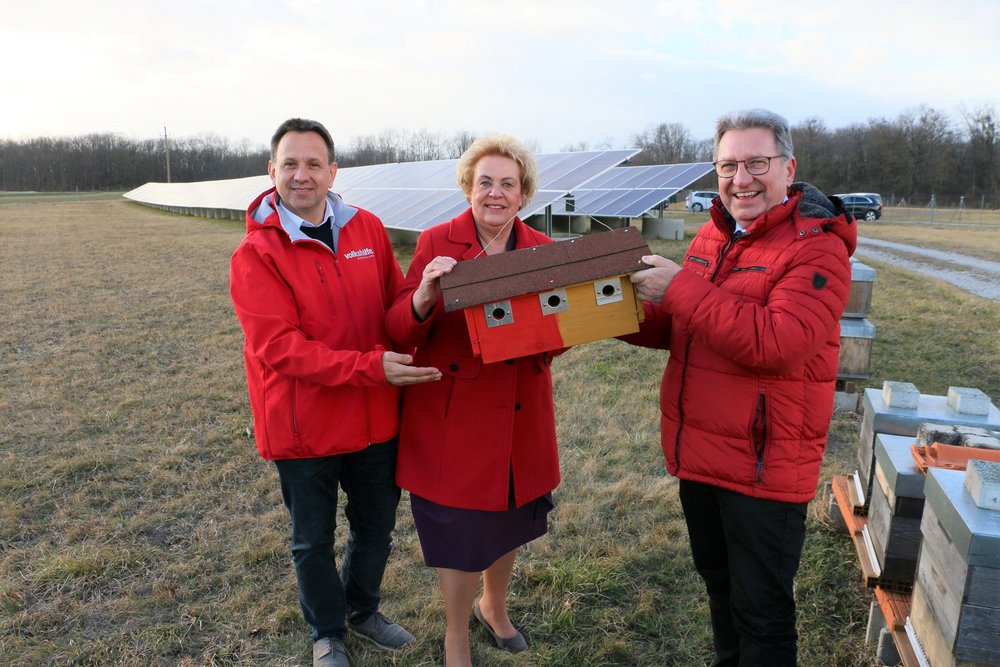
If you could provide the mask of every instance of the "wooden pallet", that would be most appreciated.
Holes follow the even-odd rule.
[[[849,534],[856,551],[865,586],[870,589],[880,586],[888,590],[909,593],[912,588],[912,584],[892,581],[881,578],[881,569],[877,562],[873,546],[867,534],[867,518],[857,513],[859,507],[855,503],[856,495],[853,475],[835,476],[832,481],[832,488],[835,500],[846,525]]]
[[[877,585],[874,590],[875,597],[884,617],[891,636],[904,667],[921,667],[924,663],[918,657],[918,651],[922,652],[919,646],[914,647],[906,630],[906,623],[909,615],[910,605],[910,594],[887,590]]]
[[[866,508],[858,500],[853,475],[834,476],[831,483],[833,494],[848,531],[851,535],[862,530],[865,524]]]

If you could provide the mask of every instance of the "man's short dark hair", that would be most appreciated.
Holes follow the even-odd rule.
[[[335,148],[333,140],[330,134],[323,124],[313,120],[298,118],[292,118],[283,122],[278,128],[271,139],[270,150],[270,157],[272,161],[275,159],[278,145],[283,136],[289,132],[314,132],[321,136],[327,147],[328,151],[329,163],[332,164],[335,162]]]

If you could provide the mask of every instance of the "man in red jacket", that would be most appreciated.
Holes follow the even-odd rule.
[[[691,243],[682,266],[656,255],[643,258],[652,267],[630,277],[645,304],[646,320],[638,334],[626,338],[628,342],[671,350],[661,386],[661,437],[668,470],[677,477],[695,565],[706,584],[714,634],[715,666],[796,665],[797,645],[793,583],[804,544],[806,505],[815,495],[833,404],[839,353],[839,321],[851,289],[850,257],[856,245],[856,226],[841,204],[806,183],[792,183],[796,167],[789,125],[783,117],[762,109],[724,115],[717,123],[714,150],[719,192],[710,210],[711,221],[702,226]]]
[[[261,194],[246,211],[247,234],[231,258],[230,291],[245,336],[244,355],[256,443],[262,457],[275,462],[292,524],[292,551],[303,617],[312,627],[314,667],[350,667],[344,647],[348,623],[358,636],[390,650],[414,641],[414,637],[378,612],[381,582],[389,554],[400,490],[394,482],[398,425],[399,386],[441,379],[438,369],[413,367],[411,355],[393,352],[383,319],[403,279],[382,223],[371,213],[348,205],[330,190],[337,172],[332,139],[323,124],[292,118],[281,125],[272,138],[268,171],[275,187]],[[345,513],[351,527],[338,575],[333,546],[339,487],[347,496]]]

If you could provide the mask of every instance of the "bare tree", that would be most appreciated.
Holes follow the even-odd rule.
[[[689,131],[681,123],[663,123],[650,127],[644,132],[633,137],[632,146],[643,151],[631,161],[635,164],[666,164],[695,162],[700,160],[698,145],[692,138]]]
[[[925,201],[933,194],[981,202],[990,207],[1000,206],[1000,145],[993,106],[962,108],[960,122],[955,124],[942,112],[925,106],[907,110],[894,119],[877,118],[831,131],[820,118],[809,118],[793,128],[800,177],[818,184],[825,192],[878,191],[890,202],[903,198],[911,202]],[[90,134],[72,137],[0,140],[0,190],[123,190],[151,181],[165,181],[165,158],[162,139],[134,140],[111,134]],[[208,134],[197,137],[171,138],[171,178],[178,182],[234,178],[265,173],[268,149],[245,141],[234,144],[222,136]],[[448,135],[422,130],[415,132],[388,128],[378,134],[356,137],[346,148],[338,147],[338,161],[342,167],[459,157],[477,137],[464,129]],[[632,145],[642,150],[632,164],[668,164],[711,160],[712,139],[694,140],[682,124],[661,122],[632,137]],[[596,146],[584,141],[566,145],[562,150],[591,150]],[[714,175],[694,183],[694,187],[714,187]],[[541,152],[538,141],[525,142],[530,151]]]
[[[997,192],[1000,188],[1000,142],[998,144],[995,109],[990,105],[984,104],[976,108],[961,107],[961,114],[964,121],[967,138],[966,150],[962,165],[973,188],[972,195],[978,198],[983,198]]]

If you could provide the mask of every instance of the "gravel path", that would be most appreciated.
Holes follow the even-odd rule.
[[[1000,302],[1000,263],[951,252],[864,237],[859,237],[859,243],[856,255],[887,263],[939,279],[978,296]]]

